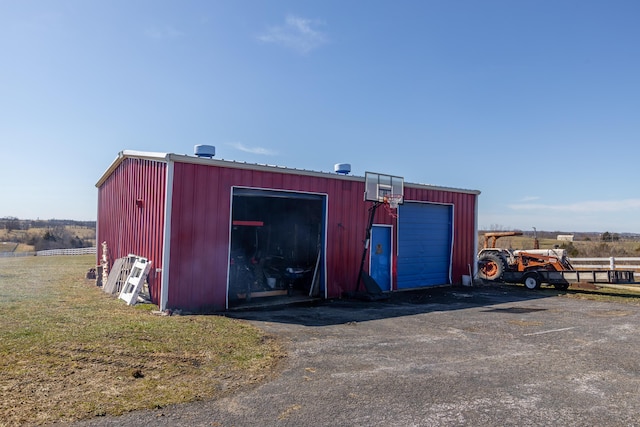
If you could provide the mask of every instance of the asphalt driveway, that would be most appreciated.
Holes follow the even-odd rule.
[[[396,295],[386,302],[335,301],[320,305],[233,313],[234,317],[243,318],[288,341],[290,355],[281,376],[255,389],[220,400],[132,413],[121,417],[95,419],[77,425],[160,426],[441,426],[463,425],[484,426],[508,425],[527,426],[640,426],[640,306],[568,298],[554,290],[528,291],[520,287],[493,287],[436,289]]]

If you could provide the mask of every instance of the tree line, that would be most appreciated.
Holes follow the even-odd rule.
[[[4,230],[2,239],[7,241],[29,245],[33,247],[35,251],[54,249],[61,249],[90,247],[95,245],[95,238],[80,237],[73,231],[79,227],[85,228],[95,231],[89,234],[95,236],[96,222],[92,221],[60,220],[55,219],[49,220],[25,220],[12,217],[0,218],[0,230]]]
[[[96,221],[83,221],[60,219],[37,220],[21,219],[14,217],[4,217],[0,219],[0,229],[3,229],[7,231],[22,230],[28,230],[31,228],[44,228],[60,226],[73,226],[91,228],[95,229],[96,225]]]

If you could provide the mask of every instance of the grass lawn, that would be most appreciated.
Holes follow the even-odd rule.
[[[31,424],[44,424],[56,421],[68,421],[96,416],[118,414],[137,409],[161,407],[169,404],[216,398],[259,383],[276,373],[284,353],[278,341],[248,323],[219,316],[159,316],[152,313],[157,307],[146,304],[131,306],[104,293],[85,277],[87,270],[95,265],[95,255],[79,256],[0,258],[0,310],[2,314],[0,325],[0,426]]]

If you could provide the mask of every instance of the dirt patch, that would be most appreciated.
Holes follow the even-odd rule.
[[[591,290],[595,290],[599,287],[592,283],[582,282],[577,282],[579,283],[574,283],[570,285],[570,289],[576,289]]]

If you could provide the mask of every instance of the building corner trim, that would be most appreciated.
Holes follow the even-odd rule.
[[[174,174],[174,161],[168,159],[167,164],[167,170],[165,194],[165,212],[164,219],[163,242],[162,269],[162,274],[160,298],[160,302],[159,307],[161,311],[165,311],[168,305],[169,285],[171,245],[171,232],[172,198]]]

